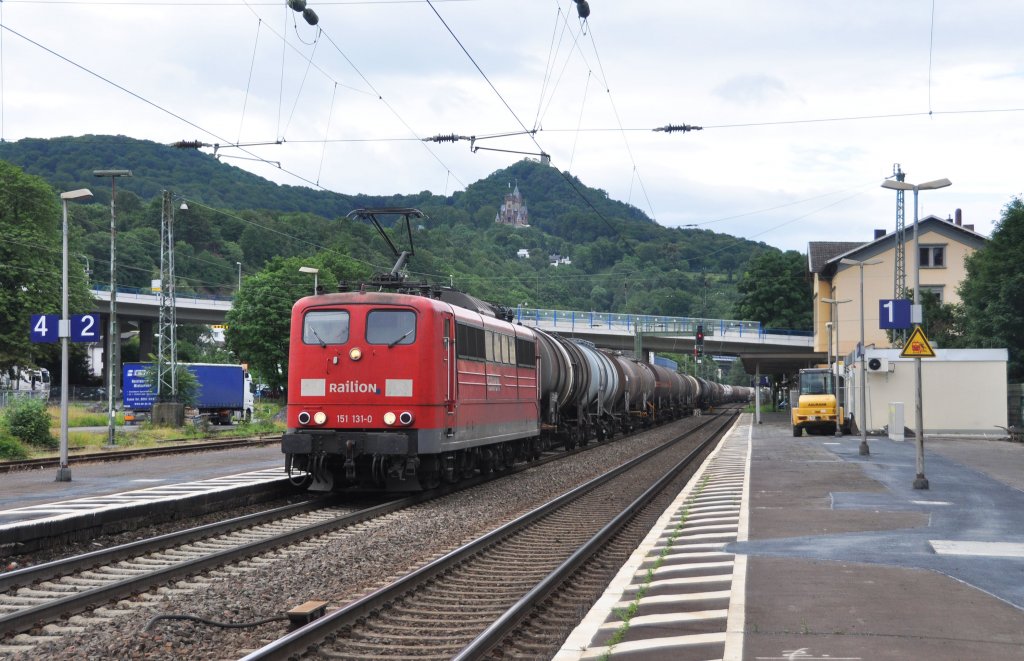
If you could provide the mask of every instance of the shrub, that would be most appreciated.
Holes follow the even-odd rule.
[[[28,458],[29,454],[25,447],[17,440],[4,435],[0,435],[0,459],[7,460],[15,460]]]
[[[45,402],[39,399],[19,398],[10,402],[4,412],[4,421],[9,434],[22,442],[46,448],[57,448],[59,442],[50,432],[51,420],[47,410]]]

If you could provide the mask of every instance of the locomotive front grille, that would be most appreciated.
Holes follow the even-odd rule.
[[[408,432],[366,432],[354,431],[348,432],[326,431],[293,432],[284,434],[282,440],[282,452],[286,454],[314,454],[343,455],[347,454],[347,443],[351,441],[356,454],[378,454],[401,455],[414,454],[419,450],[415,429]]]

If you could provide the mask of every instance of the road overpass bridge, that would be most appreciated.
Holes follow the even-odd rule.
[[[710,318],[679,317],[586,311],[569,311],[518,307],[513,310],[513,322],[592,342],[602,348],[640,353],[648,351],[688,354],[693,352],[697,325],[703,326],[705,354],[739,356],[747,372],[753,374],[779,374],[826,361],[826,355],[813,351],[813,339],[809,331],[766,330],[759,322]],[[141,356],[154,353],[154,327],[159,318],[160,296],[152,291],[130,288],[118,288],[117,305],[119,328],[135,327],[139,330]],[[234,301],[227,298],[214,298],[177,294],[175,307],[177,322],[184,324],[223,324]],[[106,289],[94,289],[95,311],[102,316],[102,329],[107,330],[110,308],[110,292]]]
[[[599,347],[632,352],[639,355],[646,351],[664,353],[693,354],[697,325],[703,326],[705,355],[735,355],[742,360],[746,371],[751,374],[770,374],[792,372],[827,360],[826,354],[813,351],[813,338],[810,331],[793,331],[764,328],[759,322],[710,318],[675,317],[652,315],[528,309],[516,308],[514,320],[525,325],[592,342]]]

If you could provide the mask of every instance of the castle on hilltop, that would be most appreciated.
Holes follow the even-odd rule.
[[[508,225],[515,227],[528,227],[528,210],[516,182],[515,187],[513,191],[505,195],[504,202],[500,207],[495,219],[496,223]]]

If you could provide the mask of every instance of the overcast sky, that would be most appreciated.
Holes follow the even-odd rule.
[[[320,19],[315,29],[281,2],[204,1],[160,2],[5,0],[0,5],[0,138],[117,134],[167,143],[184,139],[215,143],[274,143],[218,150],[226,161],[283,184],[312,185],[347,194],[451,193],[524,157],[520,152],[551,154],[551,164],[639,208],[665,226],[692,225],[804,252],[810,240],[870,241],[873,228],[895,230],[895,192],[879,187],[898,162],[912,184],[948,177],[953,187],[920,193],[920,215],[952,216],[956,208],[986,236],[1008,202],[1024,193],[1024,3],[989,0],[786,1],[590,0],[591,16],[582,23],[571,0],[383,0],[308,2]],[[470,142],[424,143],[421,138],[452,133],[478,137],[474,153]],[[701,126],[703,131],[669,133],[651,131],[671,124]],[[907,228],[913,223],[913,196],[907,195]],[[135,168],[120,161],[96,166]]]

